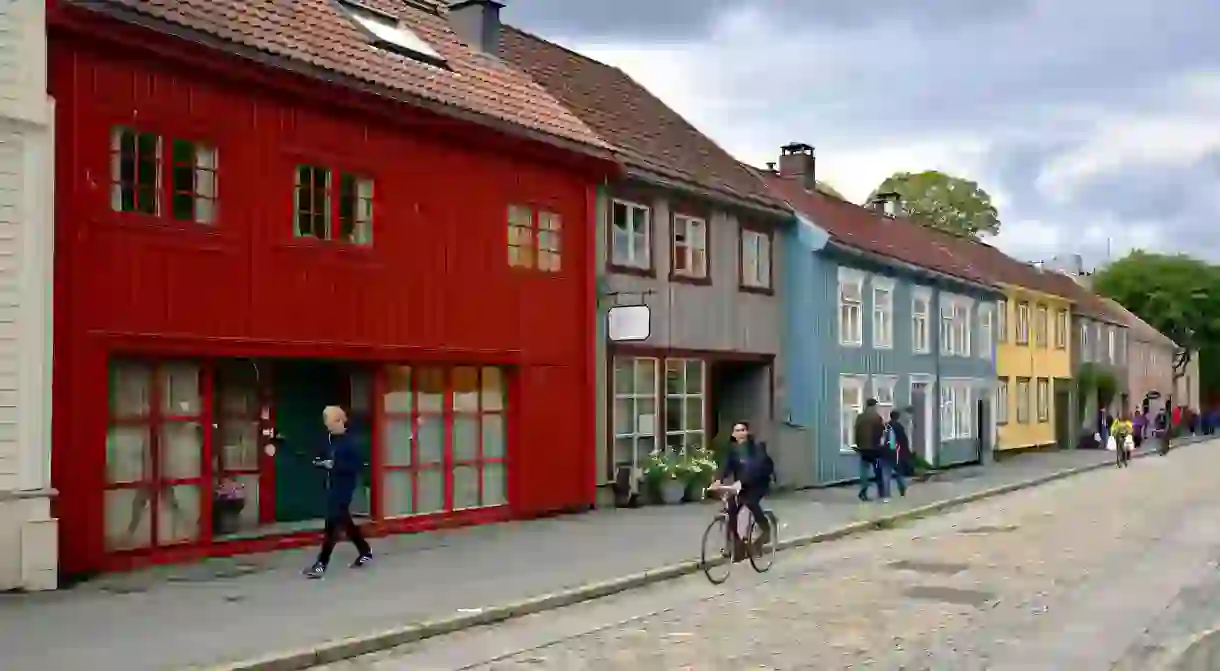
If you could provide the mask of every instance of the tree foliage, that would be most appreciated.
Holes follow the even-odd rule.
[[[936,171],[926,171],[918,173],[898,172],[885,179],[869,196],[870,203],[878,193],[897,193],[907,216],[927,226],[954,234],[976,238],[982,235],[995,235],[999,233],[1001,222],[989,194],[975,182]]]
[[[1179,345],[1174,362],[1174,379],[1181,377],[1195,352],[1211,349],[1220,344],[1220,268],[1186,255],[1167,255],[1135,251],[1098,272],[1094,278],[1094,290],[1115,300]]]
[[[842,194],[834,187],[827,182],[821,180],[817,180],[816,185],[816,189],[825,194],[832,196],[841,200],[845,200]]]

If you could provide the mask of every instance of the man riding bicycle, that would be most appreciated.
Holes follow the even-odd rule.
[[[741,484],[741,491],[729,508],[729,527],[736,533],[738,512],[743,505],[748,509],[762,532],[762,543],[770,539],[770,521],[764,513],[761,502],[769,491],[770,484],[775,478],[774,464],[767,452],[765,443],[757,442],[750,433],[749,424],[745,421],[734,424],[731,445],[726,459],[716,478],[717,483],[725,484],[730,477]]]

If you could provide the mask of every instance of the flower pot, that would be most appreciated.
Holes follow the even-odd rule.
[[[245,504],[244,499],[213,499],[213,534],[218,535],[224,535],[236,533],[240,530],[241,524],[240,516]]]
[[[683,481],[675,479],[667,479],[660,482],[660,492],[662,503],[667,504],[671,504],[680,503],[687,487]]]

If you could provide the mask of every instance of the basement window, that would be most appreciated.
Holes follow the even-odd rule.
[[[351,21],[361,28],[372,37],[372,45],[430,65],[445,66],[447,60],[410,29],[404,26],[398,17],[349,0],[339,0],[338,4]]]

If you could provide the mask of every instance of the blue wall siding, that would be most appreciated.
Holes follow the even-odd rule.
[[[785,267],[785,306],[784,335],[787,388],[780,407],[787,424],[800,428],[804,443],[794,448],[805,452],[802,459],[789,459],[807,471],[789,477],[793,485],[826,484],[855,479],[857,468],[855,453],[840,451],[840,381],[843,375],[868,376],[865,398],[873,394],[872,376],[894,377],[894,404],[900,410],[910,404],[912,375],[931,382],[927,400],[932,406],[932,438],[939,443],[939,377],[971,378],[986,386],[995,381],[994,348],[991,358],[942,357],[939,352],[939,292],[942,288],[937,281],[862,260],[810,244],[808,227],[799,227],[782,239]],[[838,345],[838,279],[840,266],[866,274],[863,297],[862,347],[849,347]],[[879,274],[893,280],[893,349],[872,348],[872,277]],[[912,299],[915,286],[929,287],[932,294],[929,330],[930,354],[912,353]],[[937,444],[939,465],[975,460],[976,446],[972,439]],[[997,295],[950,286],[954,293],[992,302]],[[971,319],[975,329],[971,342],[978,343],[977,319]]]
[[[958,379],[967,378],[976,381],[973,400],[986,399],[990,403],[996,379],[996,350],[994,305],[1003,294],[979,291],[953,283],[942,282],[937,285],[935,310],[939,316],[942,295],[947,291],[973,300],[971,341],[974,352],[970,357],[938,355],[938,379]],[[978,437],[982,434],[987,449],[994,449],[994,408],[988,409],[991,414],[987,427],[975,427],[975,438],[940,441],[939,380],[936,391],[936,433],[938,440],[936,465],[941,467],[978,461]],[[984,358],[980,349],[981,328],[979,324],[979,307],[987,305],[992,311],[993,336],[990,342],[990,355]],[[936,327],[936,349],[939,353],[940,322],[938,317]]]

